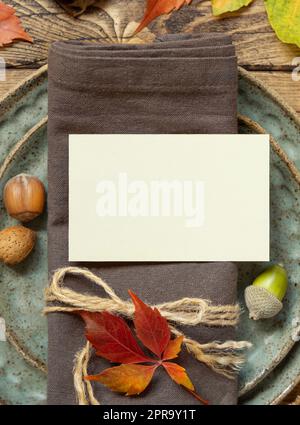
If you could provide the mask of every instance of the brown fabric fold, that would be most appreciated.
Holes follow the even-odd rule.
[[[68,134],[106,133],[235,133],[237,129],[237,70],[235,54],[230,38],[216,33],[190,36],[166,36],[149,45],[116,45],[89,44],[78,42],[57,42],[52,45],[49,56],[49,114],[48,137],[49,141],[48,178],[49,182],[48,197],[48,245],[49,273],[60,267],[69,265],[68,258]],[[128,298],[127,291],[131,287],[145,302],[154,303],[176,300],[184,296],[209,298],[216,304],[234,303],[236,299],[236,267],[231,263],[109,263],[76,263],[81,267],[88,267],[107,281],[121,297]],[[76,404],[72,370],[75,353],[84,345],[84,326],[79,318],[69,314],[55,313],[48,316],[49,341],[48,358],[48,404]],[[102,404],[196,404],[196,400],[178,386],[161,370],[156,375],[149,389],[142,395],[131,398],[113,393],[99,384],[93,384],[96,396]],[[179,358],[180,363],[185,366],[201,395],[213,404],[235,404],[237,400],[237,383],[213,372],[183,351]],[[189,336],[202,342],[215,340],[222,341],[235,338],[235,330],[230,328],[187,328],[181,329]],[[78,291],[100,294],[92,284],[77,278],[67,278],[67,285]],[[108,361],[92,357],[89,373],[96,373],[109,366]]]

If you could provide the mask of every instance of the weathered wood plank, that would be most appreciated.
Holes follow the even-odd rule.
[[[103,39],[125,42],[135,26],[134,21],[138,22],[143,14],[146,0],[99,0],[95,6],[79,18],[73,18],[69,16],[58,6],[54,0],[7,0],[7,3],[15,7],[24,25],[34,39],[34,44],[22,42],[3,48],[0,52],[10,67],[38,67],[46,62],[49,44],[53,41],[60,39]],[[212,17],[210,1],[194,0],[192,5],[184,7],[179,11],[160,18],[150,25],[150,30],[144,30],[140,36],[146,40],[150,38],[155,34],[169,32],[210,31],[226,31],[232,34],[236,46],[240,65],[253,70],[282,70],[290,69],[293,57],[300,56],[300,49],[295,46],[282,44],[276,37],[267,20],[263,0],[256,0],[251,6],[233,14],[228,15],[224,18]]]
[[[20,82],[31,74],[32,74],[33,70],[31,69],[8,69],[6,72],[6,77],[5,81],[0,81],[0,102],[2,97],[6,95],[9,91],[14,89]]]
[[[300,405],[300,384],[298,384],[295,388],[285,399],[282,404],[291,404],[295,402],[298,405]]]
[[[253,72],[254,77],[255,76],[275,91],[285,100],[288,105],[292,107],[300,114],[300,81],[293,81],[291,72]],[[299,75],[300,78],[300,72]]]

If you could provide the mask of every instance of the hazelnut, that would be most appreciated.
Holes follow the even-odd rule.
[[[43,212],[45,201],[45,189],[43,184],[37,177],[25,174],[19,174],[8,181],[5,186],[3,196],[5,206],[7,211],[10,216],[22,222],[27,222],[35,218]]]

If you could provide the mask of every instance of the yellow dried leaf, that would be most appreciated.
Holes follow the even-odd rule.
[[[212,0],[212,3],[213,15],[217,16],[228,12],[232,12],[238,10],[242,7],[249,5],[253,0]]]
[[[291,43],[295,44],[300,48],[300,0],[265,0],[265,4],[269,19],[270,23],[277,35],[280,40],[286,43]]]

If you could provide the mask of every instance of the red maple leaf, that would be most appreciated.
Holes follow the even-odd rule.
[[[185,369],[176,363],[168,361],[175,359],[181,351],[183,336],[179,336],[171,340],[171,332],[167,321],[156,308],[150,307],[137,297],[133,292],[129,292],[135,307],[135,312],[133,322],[137,336],[144,346],[153,353],[154,357],[145,354],[125,320],[108,312],[96,313],[84,311],[76,311],[86,323],[86,337],[95,349],[97,355],[120,365],[106,369],[97,375],[86,376],[87,380],[100,382],[112,390],[129,396],[139,394],[147,388],[151,381],[157,368],[162,366],[173,381],[182,386],[201,402],[207,404],[196,392],[194,386]]]
[[[13,7],[3,4],[5,3],[0,2],[0,47],[11,43],[17,39],[32,42],[32,38],[24,31],[21,25],[20,19],[15,15],[15,10]]]

